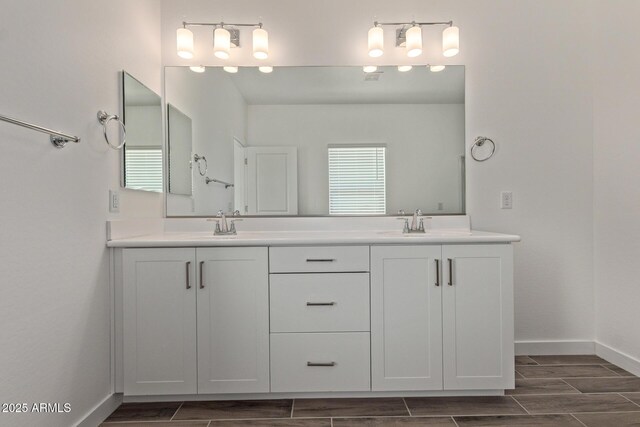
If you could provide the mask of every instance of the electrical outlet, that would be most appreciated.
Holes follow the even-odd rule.
[[[501,194],[501,209],[512,209],[513,205],[513,195],[511,191],[502,191]]]
[[[120,203],[119,192],[114,190],[109,190],[109,212],[114,213],[119,213]]]

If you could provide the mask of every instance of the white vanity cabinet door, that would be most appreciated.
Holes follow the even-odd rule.
[[[513,298],[513,257],[512,246],[507,244],[484,245],[444,245],[442,251],[444,269],[443,306],[444,390],[485,389],[508,389],[514,387]]]
[[[196,297],[195,274],[195,249],[165,248],[161,249],[123,249],[123,350],[124,395],[193,394],[197,392],[196,349]]]
[[[436,274],[436,264],[441,258],[441,246],[413,245],[415,246],[371,246],[371,336],[372,390],[377,391],[408,390],[441,390],[443,386],[442,379],[442,329],[441,296],[442,284]]]
[[[197,248],[198,272],[197,295],[198,339],[198,393],[249,393],[269,391],[269,300],[268,277],[268,253],[266,247],[243,247],[239,248]]]

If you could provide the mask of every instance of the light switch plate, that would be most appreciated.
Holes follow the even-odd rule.
[[[115,190],[109,190],[109,212],[114,213],[119,213],[120,203],[120,201],[119,192]]]
[[[501,194],[501,209],[512,209],[513,205],[513,195],[511,191],[502,191]]]

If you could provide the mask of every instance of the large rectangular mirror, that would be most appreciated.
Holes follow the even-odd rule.
[[[192,182],[192,193],[167,194],[167,216],[212,216],[217,212],[238,210],[244,215],[394,215],[401,211],[410,212],[418,208],[427,214],[461,214],[465,212],[464,137],[465,106],[464,66],[449,66],[437,73],[422,66],[402,73],[396,67],[379,67],[374,73],[366,73],[359,67],[278,67],[271,73],[263,73],[252,67],[242,68],[234,74],[217,67],[207,67],[203,73],[192,72],[188,67],[165,67],[165,100],[191,120],[192,134],[190,153],[207,161],[182,157],[181,164],[170,163],[169,175],[180,174],[182,182]],[[186,152],[185,140],[169,136],[169,152]]]
[[[126,188],[158,192],[163,192],[163,163],[162,110],[161,97],[123,70],[122,74],[123,108],[122,119],[126,127],[126,142],[122,150],[122,186]]]

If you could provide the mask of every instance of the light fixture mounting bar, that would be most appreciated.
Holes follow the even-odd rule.
[[[232,23],[224,22],[210,23],[188,22],[183,21],[182,23],[184,29],[188,26],[205,26],[222,27],[226,26],[237,27],[254,27],[263,28],[263,22],[255,23]]]
[[[374,26],[401,26],[399,25],[406,26],[410,25],[413,26],[421,26],[440,25],[444,25],[453,26],[453,21],[441,22],[417,22],[413,21],[409,22],[382,22],[374,21]]]

